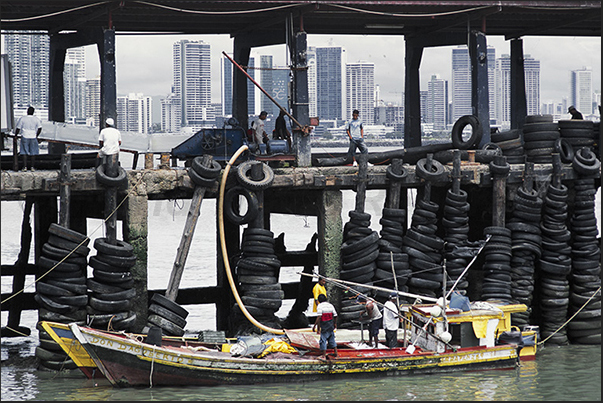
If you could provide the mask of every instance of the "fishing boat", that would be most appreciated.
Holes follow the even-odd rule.
[[[256,336],[241,337],[236,344],[227,343],[210,347],[201,343],[161,339],[152,343],[139,335],[122,332],[107,332],[72,323],[68,325],[71,335],[61,326],[54,326],[45,321],[44,328],[51,334],[58,332],[65,340],[73,335],[75,341],[64,345],[79,343],[95,366],[114,386],[123,387],[131,386],[249,384],[295,382],[391,375],[440,373],[470,370],[513,369],[519,365],[519,344],[504,344],[463,346],[450,344],[442,332],[437,333],[436,327],[423,326],[420,331],[404,333],[401,329],[399,334],[409,335],[408,342],[394,348],[372,348],[349,337],[340,337],[345,330],[337,330],[338,347],[336,356],[330,349],[324,357],[318,349],[318,336],[309,329],[284,330],[284,335],[277,335],[263,342]],[[418,320],[423,315],[411,315],[411,320]],[[428,315],[440,317],[433,308]],[[91,364],[81,355],[79,362]]]

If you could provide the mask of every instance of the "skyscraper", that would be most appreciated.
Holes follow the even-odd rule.
[[[233,107],[233,66],[226,56],[221,56],[221,93],[222,115],[227,116],[231,116],[233,112]]]
[[[265,91],[269,94],[273,94],[273,55],[260,55],[260,84]],[[273,103],[264,93],[260,93],[260,104],[261,110],[265,111],[269,113],[273,113]]]
[[[363,61],[352,63],[346,63],[346,102],[350,110],[344,115],[344,119],[351,119],[351,109],[358,109],[362,120],[365,124],[370,125],[374,124],[375,93],[374,74],[374,63]]]
[[[468,47],[463,45],[452,49],[452,86],[451,90],[452,100],[452,120],[455,121],[460,117],[464,115],[473,115],[471,86],[472,84],[471,62]],[[489,104],[490,114],[495,109],[494,92],[496,51],[494,47],[488,45],[487,50],[488,84],[489,96]]]
[[[317,112],[316,75],[317,74],[316,67],[316,47],[312,46],[308,46],[307,51],[308,82],[309,109],[309,117],[317,117]]]
[[[91,126],[99,127],[100,123],[100,92],[101,94],[100,75],[95,78],[86,80],[86,93],[85,97],[86,101],[85,105],[86,113],[86,125]]]
[[[48,109],[49,67],[49,35],[43,32],[31,31],[19,31],[19,35],[11,31],[3,35],[5,39],[4,48],[12,67],[13,95],[15,108],[26,108],[33,105],[36,109]]]
[[[131,93],[126,96],[117,96],[117,123],[116,127],[121,130],[147,134],[152,125],[152,100],[150,96],[145,96],[141,93]]]
[[[584,115],[588,115],[593,113],[592,100],[593,91],[592,86],[592,71],[590,67],[584,67],[580,69],[571,71],[570,76],[570,104],[576,106],[574,107]]]
[[[75,123],[86,118],[86,82],[85,75],[86,71],[85,58],[85,52],[83,47],[73,48],[67,49],[63,75],[65,106],[65,121]]]
[[[345,100],[345,74],[346,54],[344,48],[331,46],[332,47],[316,47],[316,86],[317,116],[321,119],[344,119],[349,114]]]
[[[431,78],[428,84],[426,104],[426,110],[420,113],[425,116],[425,122],[433,124],[434,130],[442,130],[446,128],[447,122],[448,88],[448,81],[441,79],[439,75],[436,74],[431,76]]]
[[[176,113],[180,121],[181,127],[188,126],[195,128],[200,127],[209,122],[213,122],[215,118],[214,109],[211,105],[211,78],[210,45],[200,41],[181,40],[173,44],[174,81],[173,90],[175,97],[180,100],[180,104],[176,106]]]
[[[511,84],[511,63],[509,54],[503,54],[500,58],[496,59],[494,91],[490,98],[495,100],[495,107],[491,112],[491,116],[495,119],[497,123],[503,127],[510,127],[511,100],[510,96]],[[527,115],[536,115],[541,113],[540,108],[540,62],[526,54],[524,57],[524,69]]]

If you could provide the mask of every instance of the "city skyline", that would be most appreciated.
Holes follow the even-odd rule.
[[[150,96],[166,96],[170,91],[173,76],[171,54],[173,43],[181,39],[202,40],[211,45],[212,102],[219,102],[221,89],[220,62],[223,50],[229,54],[232,50],[232,39],[223,35],[157,35],[149,36],[117,35],[116,46],[117,89],[119,94],[140,93]],[[526,37],[523,41],[524,54],[541,61],[541,103],[558,102],[570,96],[570,72],[585,67],[592,68],[593,91],[601,92],[601,61],[600,38]],[[308,35],[308,46],[340,46],[346,49],[348,62],[365,61],[375,63],[375,84],[381,87],[381,97],[384,102],[401,103],[404,77],[404,41],[402,37],[323,35]],[[431,76],[436,73],[445,80],[451,81],[451,56],[454,46],[425,48],[420,70],[421,90],[426,89]],[[274,67],[285,67],[287,63],[286,45],[252,48],[251,56],[259,60],[261,55],[272,55]],[[98,73],[98,57],[95,47],[87,46],[86,51],[87,79]],[[509,42],[500,37],[487,37],[487,43],[496,48],[496,57],[510,53]],[[391,51],[397,47],[400,51]]]

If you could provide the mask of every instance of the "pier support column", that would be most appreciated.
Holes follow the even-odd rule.
[[[137,317],[136,322],[131,329],[136,332],[141,332],[146,323],[148,304],[148,290],[147,286],[148,270],[148,197],[146,194],[134,193],[129,196],[127,203],[126,218],[123,223],[123,236],[124,240],[133,246],[136,259],[136,263],[131,269],[134,280],[134,287],[136,291],[136,296],[133,301],[132,311],[136,313]]]
[[[342,192],[339,190],[325,190],[320,193],[318,207],[318,257],[319,273],[327,277],[339,279],[341,264],[340,251],[343,240],[342,205]],[[331,288],[327,284],[328,295],[335,297],[331,301],[339,305],[340,297],[340,292],[337,287]]]

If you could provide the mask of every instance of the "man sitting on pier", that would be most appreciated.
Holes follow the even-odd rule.
[[[121,135],[120,131],[115,128],[114,118],[107,118],[105,122],[106,126],[105,128],[101,130],[99,137],[99,145],[101,148],[98,153],[99,159],[97,162],[97,166],[104,161],[99,158],[112,155],[119,154],[120,150],[121,140]]]

